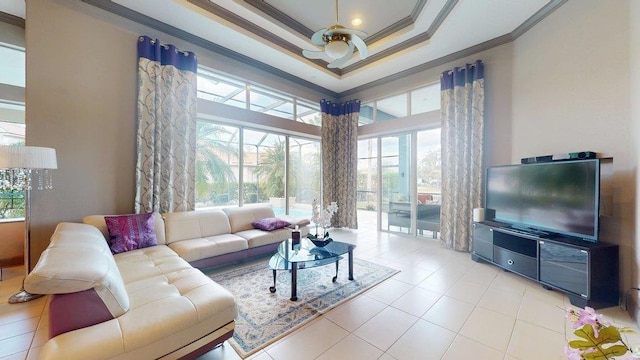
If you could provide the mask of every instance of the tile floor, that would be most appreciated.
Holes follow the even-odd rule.
[[[473,262],[468,253],[461,253],[442,248],[437,240],[361,230],[357,232],[332,230],[333,238],[358,244],[354,256],[402,270],[392,278],[323,315],[299,330],[260,351],[250,358],[255,360],[316,359],[374,359],[389,360],[420,359],[531,360],[566,359],[563,352],[567,339],[573,337],[571,329],[564,318],[564,307],[569,304],[567,297],[558,292],[544,290],[540,285],[491,265]],[[21,266],[4,270],[4,281],[0,281],[0,359],[36,359],[40,348],[46,340],[46,297],[24,304],[7,304],[8,297],[19,289],[23,274]],[[230,345],[224,345],[202,356],[201,360],[240,359]],[[615,323],[634,326],[627,314],[617,307],[598,310]],[[629,344],[640,344],[640,335],[632,334]]]

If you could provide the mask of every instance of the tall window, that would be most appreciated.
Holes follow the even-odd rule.
[[[289,213],[300,215],[310,215],[310,205],[313,199],[319,198],[321,181],[320,174],[320,141],[259,130],[219,124],[203,119],[198,121],[196,175],[196,208],[262,203],[271,205],[278,215],[287,212],[287,193],[289,204]]]
[[[200,120],[197,127],[196,158],[196,207],[220,206],[234,204],[238,204],[239,192],[238,188],[239,160],[238,136],[239,128],[217,124]]]
[[[17,103],[13,101],[6,101],[3,93],[0,90],[0,145],[13,145],[20,146],[25,144],[25,107],[23,103]],[[25,49],[7,44],[0,43],[0,83],[17,87],[25,88]],[[22,190],[22,184],[19,179],[7,178],[2,178],[0,181],[0,219],[24,218],[24,194]]]
[[[378,138],[372,138],[358,141],[358,164],[357,187],[358,224],[370,228],[377,228],[377,217],[376,217],[378,206]]]
[[[319,141],[295,137],[289,137],[289,181],[288,185],[289,193],[289,214],[296,216],[310,216],[311,212],[311,205],[314,199],[320,200],[321,188],[321,147]]]

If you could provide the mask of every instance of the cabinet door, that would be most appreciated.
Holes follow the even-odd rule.
[[[589,252],[585,250],[546,241],[539,241],[540,271],[540,281],[549,285],[574,293],[585,299],[589,299],[589,283],[588,272]]]
[[[482,257],[488,260],[493,261],[493,230],[488,226],[483,224],[475,223],[473,225],[473,253]]]

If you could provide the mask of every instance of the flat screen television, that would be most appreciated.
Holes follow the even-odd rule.
[[[559,161],[542,163],[488,167],[486,171],[485,186],[485,207],[493,217],[488,219],[508,224],[517,229],[534,232],[559,234],[594,242],[598,242],[600,185],[600,159],[591,160]]]

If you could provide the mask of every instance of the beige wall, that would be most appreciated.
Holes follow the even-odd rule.
[[[629,1],[610,1],[585,0],[568,2],[514,42],[512,100],[512,163],[523,157],[590,150],[613,158],[612,175],[612,208],[609,216],[601,217],[601,230],[602,240],[620,245],[621,264],[620,269],[622,291],[637,283],[637,273],[635,227],[635,157],[631,152],[631,143],[634,137],[631,131],[630,98],[629,30],[630,26]]]

